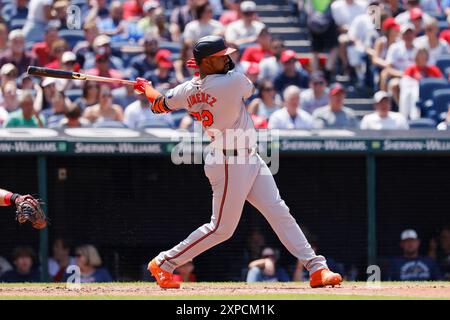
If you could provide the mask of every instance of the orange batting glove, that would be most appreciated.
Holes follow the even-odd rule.
[[[145,94],[146,87],[147,85],[151,85],[151,82],[143,78],[138,77],[135,81],[134,88],[136,92],[136,93],[141,94]]]

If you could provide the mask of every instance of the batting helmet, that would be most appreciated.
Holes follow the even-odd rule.
[[[193,49],[193,53],[195,61],[196,61],[197,65],[200,65],[202,59],[206,57],[215,56],[225,56],[230,54],[236,51],[236,49],[227,47],[223,38],[219,36],[214,36],[206,36],[199,39],[195,45]]]

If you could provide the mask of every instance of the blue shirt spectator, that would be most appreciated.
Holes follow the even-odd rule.
[[[36,260],[36,256],[32,248],[26,246],[22,246],[14,249],[12,257],[14,266],[14,270],[6,271],[0,278],[0,282],[7,282],[11,283],[22,282],[40,282],[40,275],[37,268],[34,265],[34,261]]]
[[[262,259],[260,259],[250,262],[249,266],[249,270],[247,276],[247,283],[262,282],[287,282],[291,280],[288,274],[285,269],[277,265],[277,253],[272,248],[266,247],[262,252]]]
[[[304,69],[298,70],[296,67],[297,60],[295,51],[290,50],[286,50],[281,54],[281,58],[280,60],[283,66],[282,72],[275,77],[274,82],[275,88],[278,93],[282,93],[284,89],[291,85],[294,85],[301,88],[308,88],[309,84],[309,75]]]

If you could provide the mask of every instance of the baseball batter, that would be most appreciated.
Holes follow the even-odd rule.
[[[193,48],[195,62],[199,69],[199,75],[167,92],[165,96],[155,90],[147,80],[140,78],[136,80],[135,90],[145,93],[152,105],[152,111],[156,113],[165,113],[184,108],[197,120],[201,122],[212,141],[205,162],[205,173],[209,180],[213,191],[213,212],[210,222],[200,227],[172,249],[162,252],[149,263],[148,268],[161,288],[179,288],[180,284],[173,280],[172,275],[174,270],[208,249],[230,238],[238,225],[245,201],[248,201],[264,215],[284,245],[296,258],[300,260],[309,272],[311,287],[335,286],[342,282],[341,276],[328,270],[325,258],[315,254],[300,228],[290,213],[288,207],[282,199],[270,170],[255,149],[256,143],[254,127],[243,101],[253,94],[254,86],[246,76],[233,70],[234,64],[229,55],[236,49],[228,48],[222,38],[217,36],[207,36],[200,39]],[[242,140],[248,141],[242,144]]]

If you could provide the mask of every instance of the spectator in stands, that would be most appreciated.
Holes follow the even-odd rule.
[[[78,42],[76,46],[74,47],[73,52],[76,54],[78,62],[80,63],[80,66],[84,68],[85,61],[91,59],[95,59],[94,41],[99,34],[97,26],[95,22],[88,22],[83,25],[84,36],[85,40]]]
[[[48,22],[53,18],[52,8],[53,0],[30,0],[28,7],[29,10],[26,22],[23,28],[23,32],[27,42],[34,42],[43,41],[45,28]]]
[[[177,267],[176,271],[175,269],[173,280],[175,281],[182,282],[196,282],[197,280],[195,275],[193,272],[195,267],[193,263],[193,261],[188,261],[188,262],[181,266]]]
[[[86,108],[83,113],[83,117],[89,120],[92,124],[97,122],[112,121],[121,122],[123,119],[123,113],[122,109],[119,105],[113,104],[112,95],[110,87],[106,85],[101,85],[99,91],[99,103],[95,105]]]
[[[155,59],[157,63],[157,69],[153,71],[148,72],[144,74],[144,78],[152,82],[153,87],[159,91],[164,92],[171,88],[176,86],[177,82],[176,81],[175,74],[173,71],[173,64],[171,60],[171,52],[165,49],[161,49],[156,53]]]
[[[40,66],[44,66],[49,63],[57,57],[51,56],[51,49],[53,44],[58,38],[58,28],[55,24],[50,24],[45,28],[44,41],[40,42],[34,44],[32,50],[33,54],[37,57],[37,64]]]
[[[338,53],[342,63],[342,70],[344,74],[348,75],[350,71],[346,52],[346,48],[345,44],[348,39],[346,35],[353,20],[359,15],[365,13],[367,6],[367,2],[356,0],[335,0],[331,5],[331,12],[334,20],[338,28],[338,32],[340,35],[338,39],[339,43],[339,48]]]
[[[160,41],[163,41],[172,42],[172,36],[170,30],[169,25],[166,21],[165,13],[163,7],[159,7],[155,9],[154,14],[154,24],[153,24],[148,28],[147,33],[149,33],[155,37]]]
[[[285,269],[281,267],[277,264],[278,257],[278,253],[273,249],[267,246],[262,252],[261,259],[250,262],[249,267],[248,265],[249,270],[247,276],[247,283],[264,282],[286,282],[290,281],[289,277]]]
[[[300,102],[300,89],[295,86],[289,86],[284,90],[283,95],[284,103],[284,107],[276,111],[270,116],[268,126],[269,129],[313,129],[313,119],[311,115],[307,112],[299,108]]]
[[[433,238],[431,239],[428,254],[432,259],[436,261],[439,267],[441,272],[442,272],[443,280],[450,281],[450,225],[449,225],[442,228],[437,239]]]
[[[327,106],[321,107],[317,109],[313,112],[314,122],[314,127],[321,129],[331,129],[354,128],[357,126],[357,120],[352,109],[348,108],[343,105],[346,93],[344,88],[340,83],[335,83],[330,86],[329,93],[329,103]]]
[[[0,23],[0,56],[6,52],[8,48],[8,28],[5,23]]]
[[[422,29],[422,23],[427,22],[431,20],[431,16],[428,14],[423,12],[420,5],[420,0],[406,0],[406,8],[407,10],[399,14],[395,18],[397,23],[402,26],[412,22],[418,30],[414,30],[418,35]]]
[[[363,130],[405,130],[410,129],[406,118],[402,114],[395,112],[390,111],[391,107],[391,101],[390,96],[387,92],[383,91],[378,91],[374,96],[374,104],[375,112],[364,116],[360,124],[360,128]]]
[[[18,81],[17,79],[18,88],[22,90],[36,90],[37,87],[39,87],[39,85],[33,81],[33,80],[32,76],[26,73],[23,73],[23,74],[19,76]]]
[[[68,20],[67,12],[70,4],[68,0],[58,0],[53,3],[52,9],[53,7],[54,16],[54,20],[58,22],[59,26],[59,30],[67,30],[68,28],[67,22]]]
[[[440,70],[437,66],[429,64],[430,59],[429,51],[426,47],[422,47],[417,49],[415,55],[415,63],[406,68],[404,72],[404,75],[419,81],[424,78],[430,78],[428,77],[437,78],[442,78],[444,77]]]
[[[130,104],[136,101],[137,99],[137,94],[135,91],[133,86],[126,85],[119,88],[115,89],[112,90],[113,98],[113,103],[116,104],[120,105],[123,109]],[[132,79],[130,76],[125,78],[128,80],[133,81],[135,80],[134,76]]]
[[[98,82],[90,81],[85,81],[84,83],[82,96],[79,98],[75,100],[75,103],[79,105],[82,111],[89,107],[96,105],[99,101],[99,92],[100,86]]]
[[[258,17],[256,13],[256,4],[252,1],[244,1],[240,4],[241,18],[238,20],[233,22],[228,25],[225,31],[225,38],[227,42],[233,43],[239,46],[255,42],[257,37],[260,32],[265,26],[262,22],[258,21]]]
[[[219,20],[222,24],[222,25],[226,26],[240,18],[240,4],[243,0],[224,0],[224,4],[227,9],[229,10],[225,10],[222,14]]]
[[[138,21],[137,25],[140,30],[145,34],[149,34],[149,29],[155,26],[156,23],[155,18],[156,9],[161,7],[158,1],[150,0],[151,1],[146,1],[143,6],[144,16]]]
[[[103,54],[97,54],[95,60],[95,68],[93,69],[86,70],[86,74],[111,78],[115,78],[122,79],[124,78],[123,74],[118,70],[116,69],[110,68],[109,63],[109,59],[107,55]],[[106,84],[113,89],[122,86],[120,83],[111,83],[113,82]]]
[[[45,126],[45,122],[44,118],[37,113],[34,108],[34,95],[29,91],[22,91],[18,97],[18,101],[20,109],[11,113],[8,119],[4,124],[4,127],[8,128],[17,127],[23,127],[34,128],[38,127],[42,128]]]
[[[292,50],[286,50],[282,52],[280,60],[282,64],[283,68],[282,72],[275,77],[274,82],[275,88],[279,93],[292,84],[301,88],[308,88],[309,76],[307,72],[302,69],[298,70],[296,66],[298,62],[297,54]]]
[[[109,36],[105,35],[98,35],[95,39],[93,44],[95,55],[86,60],[83,67],[85,69],[90,69],[94,67],[96,60],[97,55],[102,55],[106,57],[108,61],[107,66],[111,68],[118,70],[123,70],[123,61],[119,58],[112,55],[111,40]]]
[[[90,122],[86,119],[81,117],[82,115],[82,110],[79,104],[79,103],[74,102],[76,103],[70,103],[65,105],[64,115],[65,117],[58,123],[57,127],[62,129],[69,128],[73,128],[88,127],[90,126]]]
[[[14,270],[13,269],[12,265],[8,262],[8,260],[1,256],[0,257],[0,279],[3,274],[12,270]]]
[[[62,90],[62,86],[56,82],[63,79],[48,78],[44,78],[42,81],[37,93],[36,100],[35,109],[38,111],[46,109],[51,108],[51,101],[57,90]]]
[[[222,24],[218,21],[213,19],[213,11],[211,6],[208,1],[202,5],[196,7],[196,17],[198,18],[190,22],[186,25],[183,34],[183,40],[189,42],[196,43],[198,39],[208,35],[222,35],[224,31]]]
[[[253,99],[249,105],[248,110],[251,115],[255,115],[261,117],[265,119],[269,119],[271,115],[282,107],[282,103],[280,98],[277,94],[274,87],[273,81],[269,79],[264,79],[258,84],[257,89],[257,98]]]
[[[205,3],[205,0],[186,0],[186,4],[179,7],[175,7],[171,14],[170,23],[170,28],[172,40],[176,42],[181,42],[181,34],[183,34],[185,27],[189,22],[193,21],[196,17],[196,6]]]
[[[3,65],[2,65],[0,69],[0,84],[3,85],[7,83],[7,82],[14,81],[16,80],[19,74],[18,73],[18,69],[11,63],[7,63]]]
[[[386,59],[387,52],[391,46],[393,44],[397,42],[400,31],[400,25],[396,23],[395,18],[389,17],[383,21],[382,26],[382,36],[376,39],[374,46],[374,49],[371,53],[372,63],[379,68],[383,69],[388,67],[388,63]]]
[[[143,8],[144,3],[148,0],[127,0],[123,5],[123,11],[124,9],[123,18],[126,20],[132,19],[136,19],[142,17],[144,13]]]
[[[98,20],[106,19],[109,15],[109,2],[106,0],[89,0],[89,11],[87,15],[86,14],[85,24],[90,23],[88,24],[95,22],[95,20],[100,19]]]
[[[433,18],[429,22],[425,23],[425,35],[417,38],[414,43],[416,47],[420,48],[421,47],[428,49],[429,54],[429,58],[428,63],[432,65],[436,63],[437,58],[442,55],[450,54],[450,47],[448,43],[444,40],[439,38],[439,26],[437,20]]]
[[[161,115],[156,115],[151,111],[148,100],[144,94],[141,94],[136,101],[132,103],[125,108],[124,117],[124,122],[127,127],[134,129],[139,128],[146,125],[157,124],[162,127],[166,126],[174,128],[174,123],[172,119],[172,115],[168,113]]]
[[[123,19],[123,12],[122,3],[119,1],[113,1],[110,6],[109,17],[101,20],[98,24],[98,28],[101,34],[104,34],[110,37],[113,42],[122,42],[128,40],[128,34],[127,30],[128,22]]]
[[[8,113],[14,112],[18,109],[19,105],[17,98],[17,86],[15,82],[13,81],[7,81],[2,87],[2,101],[0,102],[0,106]]]
[[[256,45],[247,47],[244,51],[241,58],[242,61],[260,63],[264,58],[272,56],[271,45],[271,36],[269,32],[268,28],[264,27],[259,33],[256,40]]]
[[[329,95],[327,87],[327,83],[325,78],[322,72],[318,71],[312,74],[311,79],[309,83],[309,89],[303,90],[300,95],[300,105],[301,109],[306,111],[311,114],[318,108],[325,106],[329,103]]]
[[[192,43],[184,42],[182,47],[181,50],[179,59],[175,60],[174,63],[175,76],[178,83],[182,83],[191,77],[195,75],[196,69],[192,68],[188,68],[186,65],[187,61],[193,58],[193,47]]]
[[[3,65],[7,63],[12,63],[18,68],[19,74],[21,74],[27,71],[28,66],[35,65],[35,60],[31,53],[27,52],[25,48],[25,40],[24,35],[22,31],[18,29],[11,31],[8,36],[9,44],[9,48],[0,58],[0,65]]]
[[[12,20],[18,19],[23,20],[27,19],[28,13],[28,0],[16,0],[10,3],[9,2],[10,9],[7,17],[4,17],[6,21],[10,24]],[[6,3],[5,6],[6,8]]]
[[[439,38],[444,40],[447,41],[448,44],[450,44],[450,6],[449,8],[449,13],[447,15],[447,22],[448,26],[447,29],[441,31]],[[449,2],[449,6],[450,4],[450,0],[448,0]]]
[[[7,282],[11,283],[22,282],[40,282],[40,277],[38,269],[34,265],[36,260],[36,256],[32,248],[27,246],[21,246],[17,247],[13,250],[12,259],[14,266],[14,270],[6,271],[0,278],[0,282]]]
[[[102,260],[96,248],[92,245],[83,245],[76,248],[75,251],[76,264],[80,269],[81,273],[81,277],[80,282],[83,283],[108,282],[112,282],[112,277],[106,268],[101,267],[102,263]],[[65,283],[70,276],[71,275],[66,272],[63,277],[62,281]]]
[[[246,77],[252,82],[254,86],[257,86],[259,73],[260,71],[258,63],[254,62],[249,62],[243,61],[241,63],[244,68]],[[250,99],[253,99],[253,96],[251,96]]]
[[[145,73],[155,70],[157,67],[157,62],[155,58],[158,51],[158,40],[152,35],[146,33],[143,44],[144,49],[144,53],[137,56],[131,59],[130,63],[131,69],[131,76],[135,78],[138,77],[143,77]]]
[[[381,90],[390,92],[397,104],[399,103],[400,91],[400,79],[403,75],[405,69],[410,65],[414,63],[415,53],[414,39],[415,39],[414,27],[412,24],[402,25],[401,28],[402,40],[391,45],[388,50],[386,56],[386,61],[388,65],[380,74],[380,86]]]
[[[68,51],[64,52],[61,58],[61,69],[64,70],[74,72],[79,72],[80,68],[79,64],[78,64],[76,55],[71,51]],[[84,81],[79,80],[67,79],[63,79],[66,80],[62,83],[63,87],[63,90],[76,89],[80,89],[83,84]]]
[[[52,44],[50,52],[50,56],[55,57],[52,61],[45,65],[45,67],[53,69],[60,69],[62,65],[62,57],[64,53],[65,52],[69,50],[69,47],[65,40],[61,39],[55,40]]]
[[[64,92],[57,90],[52,97],[51,104],[52,107],[46,109],[41,112],[42,117],[43,116],[48,127],[56,127],[60,121],[64,118],[64,112],[66,105],[71,103],[69,99],[66,98]]]
[[[61,238],[57,238],[53,243],[52,250],[53,255],[48,260],[48,273],[52,278],[54,282],[60,282],[65,272],[66,268],[70,265],[75,265],[76,263],[75,257],[70,256],[70,247],[66,240]]]
[[[420,241],[415,230],[407,229],[402,232],[400,246],[402,250],[402,256],[392,258],[389,262],[389,266],[388,277],[390,281],[423,281],[440,280],[441,278],[440,270],[434,260],[427,256],[420,256],[419,253]]]

